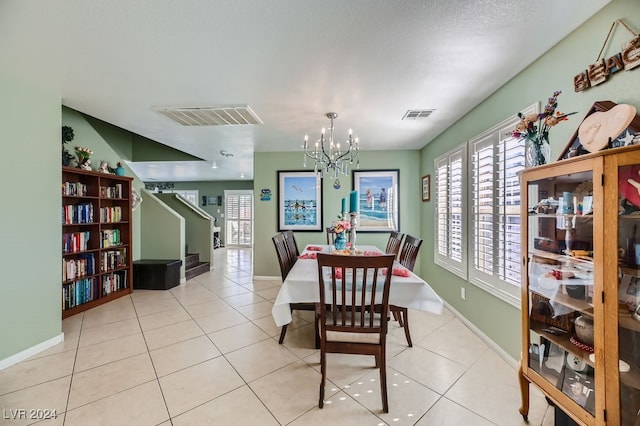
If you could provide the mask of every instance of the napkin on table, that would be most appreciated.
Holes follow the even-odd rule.
[[[317,253],[305,253],[297,257],[300,259],[317,259]]]
[[[382,252],[378,251],[369,251],[365,250],[363,253],[364,256],[377,256],[382,255]]]
[[[394,267],[392,270],[392,275],[404,277],[410,277],[410,272],[408,269],[401,267]],[[382,274],[385,275],[387,274],[387,269],[385,268],[386,269],[382,269]]]
[[[308,246],[307,249],[309,251],[322,251],[323,249],[323,247],[319,246]]]

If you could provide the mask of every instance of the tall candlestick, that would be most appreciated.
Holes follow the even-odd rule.
[[[343,197],[342,200],[342,206],[341,213],[346,213],[347,211],[347,201],[346,197]]]
[[[359,212],[358,191],[351,191],[350,194],[350,212],[355,213]]]

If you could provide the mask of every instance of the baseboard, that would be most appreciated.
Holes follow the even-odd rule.
[[[64,332],[47,340],[31,347],[11,356],[0,361],[0,371],[11,366],[27,359],[64,341]]]
[[[505,351],[490,338],[477,327],[461,314],[450,305],[446,302],[444,302],[445,307],[449,310],[462,322],[469,328],[482,340],[489,346],[506,362],[516,370],[519,368],[519,362],[513,358],[510,354]]]
[[[279,276],[255,276],[254,274],[253,278],[254,280],[263,281],[281,281],[281,277]]]

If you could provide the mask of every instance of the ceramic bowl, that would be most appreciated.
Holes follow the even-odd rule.
[[[579,341],[590,346],[594,346],[594,329],[593,322],[592,318],[585,316],[578,316],[574,321],[575,332],[577,337]]]

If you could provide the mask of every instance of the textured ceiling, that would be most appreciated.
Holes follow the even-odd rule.
[[[225,0],[1,0],[0,5],[0,68],[59,95],[64,105],[208,161],[129,164],[144,181],[227,180],[253,177],[253,151],[299,151],[305,134],[314,139],[328,123],[324,113],[334,111],[339,114],[334,127],[338,138],[352,128],[366,150],[421,148],[609,2],[606,0]],[[206,107],[234,104],[249,105],[264,124],[249,126],[184,127],[153,110],[166,107]],[[400,120],[408,109],[436,109],[426,120]],[[229,159],[218,154],[223,149],[235,155]],[[220,167],[211,169],[213,160]]]

